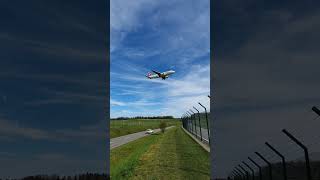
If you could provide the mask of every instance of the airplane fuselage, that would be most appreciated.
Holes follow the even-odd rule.
[[[173,74],[176,72],[172,70],[168,70],[170,71],[166,71],[161,73],[151,74],[150,72],[147,76],[149,79],[160,78],[164,79],[163,80],[169,77],[169,75]]]

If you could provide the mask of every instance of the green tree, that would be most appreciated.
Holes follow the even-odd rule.
[[[165,121],[161,121],[159,127],[160,125],[161,132],[164,133],[167,126],[167,123]]]

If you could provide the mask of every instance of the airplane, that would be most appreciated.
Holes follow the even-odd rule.
[[[166,71],[161,73],[154,70],[151,71],[156,74],[153,74],[150,72],[145,76],[150,79],[158,78],[162,78],[162,80],[164,80],[169,77],[169,75],[173,74],[174,73],[176,72],[172,70]]]

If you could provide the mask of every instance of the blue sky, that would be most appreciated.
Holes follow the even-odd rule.
[[[0,79],[1,83],[0,90],[0,142],[1,146],[0,153],[0,178],[17,177],[39,174],[70,174],[83,173],[88,171],[97,172],[105,172],[106,146],[105,137],[106,119],[105,115],[106,109],[106,50],[106,3],[102,1],[91,2],[75,0],[66,2],[62,1],[47,2],[33,1],[4,1],[0,8],[0,19],[1,23],[0,38]]]
[[[111,35],[111,59],[110,76],[111,96],[110,100],[111,106],[111,117],[127,116],[129,117],[143,115],[149,116],[166,115],[171,115],[179,117],[188,109],[200,102],[209,108],[209,99],[207,96],[210,91],[210,47],[209,0],[178,0],[168,1],[156,0],[152,1],[146,0],[139,0],[135,1],[127,0],[113,0],[111,3],[111,17],[110,21]],[[162,71],[172,69],[177,72],[165,80],[158,79],[150,80],[144,76],[152,69]]]

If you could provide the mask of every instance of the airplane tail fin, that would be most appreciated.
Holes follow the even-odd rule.
[[[151,79],[150,75],[151,76],[152,75],[151,72],[148,72],[146,76],[147,78]]]

